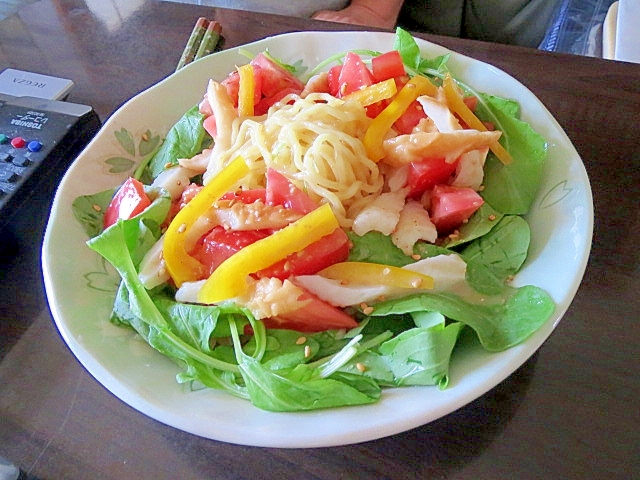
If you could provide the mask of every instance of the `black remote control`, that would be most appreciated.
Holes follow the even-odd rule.
[[[23,236],[40,239],[49,211],[54,192],[63,174],[76,157],[101,127],[99,117],[90,106],[33,97],[16,97],[0,93],[0,251],[13,243],[21,243]]]

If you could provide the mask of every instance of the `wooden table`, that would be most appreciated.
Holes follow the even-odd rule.
[[[550,338],[530,360],[502,383],[467,406],[435,422],[395,436],[356,445],[330,448],[291,450],[237,446],[200,438],[161,424],[131,409],[97,383],[78,363],[59,336],[46,306],[38,263],[39,238],[35,235],[14,257],[2,260],[0,315],[0,454],[18,464],[32,478],[48,479],[151,478],[575,478],[640,479],[640,376],[639,372],[640,344],[640,140],[640,65],[547,53],[529,49],[424,35],[428,39],[501,68],[529,87],[545,104],[565,130],[582,157],[591,180],[596,213],[593,248],[586,274],[572,306]],[[162,2],[47,0],[33,4],[0,23],[0,70],[9,67],[71,78],[77,83],[68,100],[93,105],[103,120],[129,98],[172,72],[197,16],[207,16],[223,23],[226,48],[287,31],[347,29],[343,25]]]

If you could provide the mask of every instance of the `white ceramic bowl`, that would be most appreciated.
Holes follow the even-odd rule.
[[[533,233],[528,261],[515,280],[516,285],[532,284],[547,290],[558,306],[548,322],[521,345],[493,355],[473,346],[457,350],[452,360],[449,386],[444,392],[434,387],[387,389],[377,404],[302,413],[273,413],[260,410],[247,402],[213,390],[192,391],[174,380],[179,368],[126,329],[108,323],[118,277],[97,254],[85,247],[86,236],[72,214],[71,205],[76,196],[98,192],[121,184],[140,157],[140,138],[162,137],[184,112],[201,99],[208,79],[222,80],[236,65],[247,62],[234,48],[199,60],[128,101],[113,115],[64,176],[56,195],[43,246],[43,269],[47,296],[59,331],[73,353],[99,382],[133,408],[163,423],[207,438],[247,445],[278,447],[316,447],[362,442],[398,433],[440,418],[482,395],[515,371],[541,346],[565,313],[581,282],[590,250],[593,222],[593,208],[589,182],[583,164],[568,137],[540,101],[519,82],[495,67],[452,52],[449,65],[454,74],[480,91],[519,100],[524,119],[549,141],[549,154],[541,189],[528,217]],[[242,47],[254,53],[267,49],[286,62],[301,60],[310,68],[334,53],[356,48],[384,51],[392,49],[394,34],[365,32],[301,32],[272,37]],[[451,53],[442,47],[419,40],[424,57]]]

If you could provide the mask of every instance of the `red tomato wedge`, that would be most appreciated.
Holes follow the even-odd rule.
[[[300,301],[307,301],[304,307],[292,312],[277,317],[269,318],[263,320],[266,328],[279,329],[286,329],[309,333],[337,329],[350,329],[358,326],[357,322],[351,317],[338,308],[334,307],[308,292],[304,292],[299,298]]]
[[[393,128],[400,134],[410,134],[419,122],[421,120],[427,117],[422,106],[418,101],[414,101],[409,106],[403,115],[394,123]]]
[[[238,231],[226,230],[220,226],[216,226],[205,236],[201,240],[196,246],[195,250],[190,255],[206,266],[207,274],[210,275],[222,262],[248,245],[269,235],[270,233],[258,230]]]
[[[268,268],[257,273],[258,277],[273,277],[281,279],[287,278],[293,275],[309,275],[314,274],[335,263],[345,261],[348,257],[350,245],[348,236],[340,227],[332,233],[311,244],[301,251],[291,255]]]
[[[317,208],[318,204],[311,199],[308,195],[298,188],[288,179],[276,170],[269,168],[266,173],[266,203],[270,205],[280,205],[300,213],[305,214],[310,212]]]
[[[337,96],[342,97],[347,95],[364,87],[372,85],[375,81],[372,74],[363,61],[360,56],[352,52],[347,53],[338,78],[338,89]]]
[[[432,221],[440,234],[450,232],[461,225],[470,218],[473,213],[481,207],[484,201],[480,195],[471,188],[463,187],[456,187],[448,185],[436,185],[433,189],[431,196],[431,201],[430,216]]]
[[[447,184],[456,169],[457,162],[447,163],[444,158],[435,158],[433,159],[428,159],[418,162],[414,162],[410,163],[407,183],[410,188],[409,196],[414,197],[418,197],[427,190],[431,189],[438,184]]]
[[[266,203],[266,189],[259,188],[253,189],[240,190],[228,193],[222,196],[220,200],[234,200],[239,201],[246,204],[250,204],[260,200],[264,203]]]
[[[376,83],[392,78],[400,77],[406,74],[402,58],[400,54],[397,50],[393,50],[372,58],[372,73]]]
[[[339,96],[339,89],[340,87],[339,82],[339,78],[342,67],[341,65],[337,65],[330,68],[328,72],[327,80],[329,88],[329,92],[332,96],[337,97]]]
[[[259,53],[250,63],[253,68],[255,86],[254,101],[256,115],[260,115],[266,113],[269,107],[283,98],[286,94],[293,93],[300,94],[305,86],[297,77],[287,70],[274,62],[262,53]],[[240,79],[237,71],[234,71],[226,78],[221,83],[226,89],[235,106],[238,106],[239,83]]]
[[[293,89],[299,92],[303,90],[304,86],[303,82],[296,77],[289,71],[274,62],[268,58],[261,52],[250,62],[254,69],[257,65],[261,78],[261,91],[264,97],[268,97],[272,96],[285,89]]]
[[[208,134],[213,138],[217,138],[217,130],[215,116],[212,114],[208,116],[203,120],[203,127]]]
[[[116,223],[118,219],[129,219],[140,213],[150,205],[151,201],[144,191],[144,185],[136,179],[129,177],[121,186],[112,199],[105,213],[103,223],[105,229]]]

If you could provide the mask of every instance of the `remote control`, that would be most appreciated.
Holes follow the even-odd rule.
[[[16,97],[0,93],[0,242],[5,248],[11,239],[20,243],[25,235],[40,240],[55,190],[63,174],[76,157],[100,128],[101,123],[95,111],[89,106],[54,100],[31,97]]]

